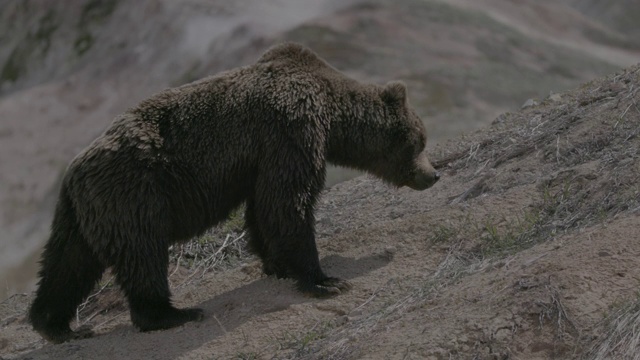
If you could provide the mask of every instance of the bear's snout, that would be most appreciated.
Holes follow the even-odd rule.
[[[422,152],[415,161],[415,174],[411,180],[405,185],[415,190],[424,190],[434,185],[440,178],[440,173],[433,168],[428,159],[425,152]]]
[[[415,190],[424,190],[434,185],[438,181],[440,177],[440,173],[436,171],[431,172],[418,172],[414,177],[413,181],[406,185]]]

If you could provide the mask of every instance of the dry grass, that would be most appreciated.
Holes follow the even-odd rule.
[[[199,237],[195,238],[184,244],[178,244],[170,247],[170,267],[169,280],[172,288],[179,288],[191,285],[202,279],[208,273],[218,270],[224,270],[237,265],[251,256],[245,249],[246,245],[246,234],[243,230],[244,222],[238,210],[229,221]],[[124,298],[115,281],[115,277],[107,271],[93,293],[76,309],[75,327],[91,327],[95,332],[129,312]],[[100,322],[95,322],[98,317]]]
[[[19,293],[11,296],[1,302],[0,303],[0,309],[3,316],[0,320],[0,328],[1,328],[15,321],[16,321],[24,315],[27,309],[27,307],[30,301],[30,295],[23,293]]]
[[[638,81],[640,70],[636,67],[619,74],[603,84],[574,93],[566,94],[562,103],[556,104],[546,99],[541,106],[514,114],[508,114],[498,118],[491,132],[484,131],[477,139],[471,138],[466,146],[458,151],[447,154],[433,163],[437,168],[454,171],[475,168],[468,180],[473,184],[466,191],[450,199],[451,204],[464,203],[483,194],[501,191],[533,181],[538,181],[543,196],[544,218],[539,225],[543,228],[552,223],[557,231],[564,231],[585,226],[614,216],[620,212],[638,208],[640,204],[640,187],[637,181],[637,173],[640,169],[628,167],[640,156],[640,85]],[[508,172],[526,167],[526,163],[538,164],[531,170],[540,172],[541,178],[512,177],[507,179]]]
[[[175,279],[173,286],[181,287],[201,278],[208,273],[215,270],[223,270],[238,264],[251,256],[246,250],[247,236],[244,227],[244,207],[240,207],[233,212],[228,220],[201,236],[195,238],[184,244],[177,244],[169,248],[170,264],[174,266],[169,276],[170,280]],[[188,270],[188,275],[176,276],[180,268]]]
[[[170,249],[172,256],[172,261],[175,265],[173,271],[169,274],[170,281],[181,267],[187,268],[189,273],[173,285],[176,287],[181,287],[190,284],[194,281],[202,278],[208,273],[216,269],[227,268],[233,264],[237,264],[239,260],[249,256],[245,249],[246,241],[246,232],[238,232],[227,233],[223,240],[211,234],[206,235],[182,245],[178,245]]]
[[[555,329],[557,338],[561,340],[568,334],[576,338],[580,338],[579,330],[572,319],[562,301],[562,297],[559,290],[549,282],[545,287],[545,288],[549,294],[549,300],[539,300],[535,302],[542,310],[539,314],[539,318],[540,328],[542,329],[546,321],[551,321]]]
[[[635,67],[562,96],[560,103],[547,99],[539,106],[514,114],[506,114],[496,119],[492,128],[470,136],[457,144],[449,144],[438,160],[433,162],[435,167],[464,178],[471,184],[465,191],[449,199],[449,205],[460,206],[484,195],[498,195],[514,187],[535,185],[537,196],[529,208],[518,213],[492,214],[482,217],[470,217],[457,222],[434,225],[431,241],[439,246],[448,245],[449,249],[440,264],[422,284],[411,289],[398,289],[394,282],[383,285],[352,312],[359,313],[366,310],[367,314],[327,333],[324,337],[304,346],[304,353],[297,351],[292,357],[333,359],[357,357],[359,348],[384,327],[433,299],[447,287],[466,276],[480,272],[500,258],[509,257],[522,250],[558,236],[608,221],[619,214],[640,211],[640,187],[638,181],[640,150],[640,67]],[[640,359],[639,302],[613,315],[607,337],[594,346],[590,353],[592,359],[609,359],[615,353],[621,358]],[[541,327],[553,326],[557,345],[573,351],[572,357],[580,356],[582,349],[575,346],[583,331],[574,321],[562,300],[562,291],[549,283],[544,286],[550,297],[533,301],[540,310],[538,320]],[[513,176],[528,172],[534,175]],[[395,296],[382,296],[387,291]],[[377,301],[393,297],[393,301]]]
[[[584,358],[592,360],[619,359],[640,360],[640,299],[613,312],[605,321],[605,331],[592,346]]]
[[[330,322],[320,322],[303,333],[285,333],[275,338],[280,357],[338,359],[358,357],[359,347],[384,327],[434,299],[448,287],[464,277],[484,271],[499,259],[507,258],[526,248],[546,241],[560,234],[578,231],[584,227],[605,222],[621,213],[640,211],[640,187],[638,181],[640,150],[640,79],[640,67],[635,67],[606,81],[589,85],[577,92],[563,95],[563,101],[557,105],[546,99],[540,106],[499,117],[492,128],[463,140],[433,163],[438,169],[456,173],[471,185],[466,190],[449,199],[449,206],[465,206],[485,195],[500,195],[514,187],[525,186],[536,189],[529,207],[519,212],[507,211],[503,214],[496,212],[434,225],[430,243],[448,249],[436,269],[408,289],[391,280],[383,285],[350,312],[356,316],[340,326]],[[246,236],[242,228],[242,216],[236,213],[230,222],[188,243],[172,247],[170,280],[177,288],[197,281],[210,272],[239,264],[250,256],[245,249]],[[605,359],[616,353],[622,358],[638,359],[640,302],[616,312],[610,317],[607,334],[590,348],[589,359]],[[562,301],[561,290],[546,283],[548,298],[536,300],[541,328],[552,325],[558,342],[580,338],[582,331],[574,321]],[[78,324],[86,324],[105,308],[94,301],[114,289],[107,280],[78,310]],[[239,353],[238,358],[256,358],[256,353]],[[121,311],[103,321],[108,322],[124,313]],[[119,308],[110,304],[106,310]]]
[[[400,319],[405,314],[413,309],[420,308],[443,292],[447,287],[457,282],[464,277],[484,270],[491,265],[491,260],[482,260],[474,254],[462,250],[462,242],[458,241],[451,246],[443,260],[429,277],[417,286],[409,288],[404,288],[399,285],[400,281],[392,280],[382,285],[366,300],[351,310],[350,315],[365,314],[334,328],[330,326],[324,328],[322,334],[311,343],[303,336],[291,336],[299,341],[288,347],[295,348],[293,352],[289,351],[286,358],[297,359],[301,358],[310,359],[337,359],[358,358],[359,346],[354,340],[370,338],[383,327],[392,322]],[[388,294],[397,294],[392,297]]]

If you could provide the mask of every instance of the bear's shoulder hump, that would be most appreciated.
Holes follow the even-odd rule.
[[[259,58],[258,63],[281,62],[290,62],[294,64],[309,64],[313,63],[318,64],[324,64],[324,61],[315,53],[310,49],[300,44],[292,42],[285,42],[274,46],[269,49]]]

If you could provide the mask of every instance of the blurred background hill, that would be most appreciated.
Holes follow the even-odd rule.
[[[423,118],[433,144],[482,127],[504,112],[518,109],[529,98],[542,98],[640,61],[640,1],[572,0],[399,0],[395,1],[337,0],[187,0],[178,2],[169,0],[118,1],[114,0],[0,0],[0,300],[13,293],[32,290],[40,248],[45,241],[60,178],[68,162],[106,128],[114,116],[159,90],[184,83],[237,66],[251,64],[266,48],[280,41],[296,41],[309,46],[334,66],[357,80],[380,83],[399,78],[408,84],[410,101]],[[352,176],[353,172],[331,169],[330,183]]]

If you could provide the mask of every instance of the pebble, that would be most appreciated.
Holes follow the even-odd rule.
[[[538,105],[538,102],[534,99],[531,98],[527,100],[526,101],[522,106],[521,108],[523,109],[536,106]]]

